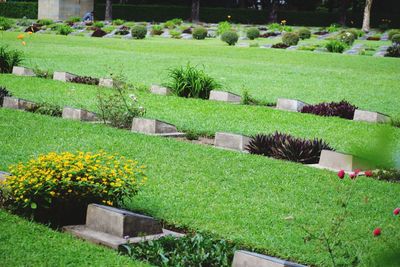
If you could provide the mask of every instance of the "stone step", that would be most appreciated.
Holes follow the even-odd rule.
[[[242,135],[235,134],[229,133],[217,132],[215,136],[214,145],[216,147],[234,150],[236,150],[244,152],[246,151],[246,146],[249,144],[250,138],[246,136]]]
[[[306,266],[291,262],[272,257],[252,252],[240,250],[239,250],[235,252],[232,267],[306,267]]]
[[[223,91],[212,90],[210,93],[209,100],[219,101],[232,103],[239,104],[241,103],[241,96],[229,92]]]

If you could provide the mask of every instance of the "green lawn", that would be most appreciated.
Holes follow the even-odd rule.
[[[169,68],[184,65],[188,62],[204,66],[207,72],[224,84],[224,89],[238,93],[245,87],[257,98],[276,102],[277,97],[297,98],[313,104],[322,101],[338,101],[345,99],[363,108],[387,113],[393,116],[400,116],[400,107],[398,103],[400,92],[397,88],[399,83],[400,61],[395,58],[378,58],[366,56],[353,56],[325,53],[321,54],[305,51],[284,51],[277,49],[266,49],[229,47],[217,39],[208,39],[203,41],[166,39],[159,37],[140,40],[101,39],[93,38],[37,34],[28,39],[24,48],[16,38],[18,33],[5,32],[0,35],[1,42],[25,51],[27,58],[25,65],[51,69],[68,71],[82,75],[105,76],[111,72],[125,74],[131,82],[147,85],[166,82]],[[358,41],[375,45],[379,43],[365,41]],[[269,41],[259,41],[259,44],[273,41]],[[378,42],[383,45],[391,42]]]
[[[127,257],[119,255],[115,252],[106,248],[81,241],[73,237],[68,234],[64,234],[51,230],[45,226],[30,222],[16,216],[10,214],[0,209],[0,266],[148,266],[133,261]]]
[[[369,259],[383,248],[397,241],[400,236],[395,227],[391,211],[398,206],[399,185],[386,183],[362,177],[353,184],[350,180],[340,181],[333,172],[310,168],[302,165],[251,155],[216,149],[210,147],[136,134],[99,125],[87,124],[12,110],[0,109],[0,139],[2,143],[0,147],[0,169],[5,169],[8,165],[33,156],[51,151],[73,151],[77,150],[94,151],[102,149],[112,152],[118,152],[130,158],[136,158],[148,166],[149,183],[140,194],[129,202],[129,209],[142,211],[173,224],[190,228],[209,231],[219,236],[231,239],[269,254],[305,263],[324,266],[329,265],[329,257],[319,243],[304,242],[305,233],[299,228],[302,224],[314,230],[329,227],[331,219],[340,213],[339,202],[350,194],[353,198],[349,206],[349,214],[339,235],[352,249],[352,254],[360,254],[362,266],[371,266]],[[382,240],[372,237],[372,230],[380,225],[383,229]],[[291,215],[295,220],[284,220]],[[347,190],[353,185],[354,187],[351,193]]]

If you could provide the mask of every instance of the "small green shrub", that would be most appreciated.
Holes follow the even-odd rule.
[[[181,34],[182,34],[180,31],[176,30],[170,30],[170,34],[172,38],[176,39],[180,39],[181,38]]]
[[[347,32],[351,32],[355,37],[355,39],[359,39],[358,38],[363,36],[364,34],[365,33],[361,30],[355,28],[351,28],[346,30]]]
[[[146,27],[141,25],[136,25],[138,26],[134,26],[131,31],[132,37],[136,39],[143,39],[145,38],[147,33],[147,29]]]
[[[259,37],[260,33],[259,29],[255,27],[250,28],[248,29],[246,35],[247,33],[247,38],[250,38],[248,39],[253,40]]]
[[[399,34],[400,34],[400,29],[393,29],[389,31],[388,34],[388,39],[391,41],[394,35]]]
[[[340,25],[335,24],[331,24],[326,30],[330,33],[336,32],[340,29]]]
[[[56,28],[57,35],[58,34],[63,35],[67,35],[73,32],[73,28],[68,25],[60,24],[58,24]]]
[[[183,23],[183,20],[179,18],[175,18],[171,20],[174,24],[179,26],[180,25]]]
[[[218,24],[217,35],[223,35],[225,32],[232,31],[232,27],[230,23],[226,21],[222,22],[221,22]]]
[[[274,23],[267,25],[267,29],[270,31],[281,31],[282,27],[282,25],[278,23]]]
[[[342,42],[348,45],[349,46],[351,46],[354,42],[356,38],[354,34],[350,32],[346,31],[347,32],[344,32],[338,35],[337,38],[340,42]]]
[[[176,95],[182,97],[190,98],[194,98],[209,99],[210,91],[216,89],[220,88],[220,84],[213,78],[206,74],[203,70],[189,64],[185,67],[178,67],[170,70],[169,75],[171,82],[166,86]]]
[[[299,29],[297,33],[298,33],[299,38],[303,40],[311,38],[311,31],[306,28],[302,28],[300,29]]]
[[[54,104],[43,102],[41,103],[37,103],[34,105],[29,109],[26,110],[29,112],[36,113],[38,114],[51,116],[56,117],[61,117],[62,115],[62,108],[59,106]]]
[[[12,20],[4,17],[0,17],[0,31],[3,30],[5,31],[6,30],[10,29],[13,25],[14,24]]]
[[[395,44],[389,47],[385,56],[386,57],[400,57],[400,44]]]
[[[161,35],[163,32],[163,27],[160,25],[153,25],[152,28],[151,34],[154,35]]]
[[[12,73],[12,70],[14,66],[18,66],[23,60],[23,52],[18,50],[11,50],[6,46],[0,46],[0,73]]]
[[[66,21],[66,23],[74,23],[82,21],[81,20],[81,18],[79,17],[73,17],[75,16],[68,18]]]
[[[281,29],[282,31],[283,32],[293,32],[293,28],[289,26],[285,25],[284,26],[283,25]]]
[[[93,23],[93,27],[99,28],[103,28],[104,27],[104,23],[101,21],[97,21]]]
[[[40,67],[36,65],[33,69],[34,72],[37,77],[47,79],[52,79],[53,75],[53,73],[49,70],[45,70],[38,68]]]
[[[226,31],[228,32],[224,32],[221,37],[221,40],[225,42],[229,45],[231,46],[235,45],[238,41],[239,37],[237,33],[233,31]]]
[[[110,33],[116,29],[116,27],[114,26],[108,25],[110,26],[106,26],[102,28],[103,31],[107,33]]]
[[[380,170],[376,173],[373,173],[373,177],[379,180],[390,182],[395,182],[399,183],[400,181],[400,170],[396,169],[390,169],[386,170]]]
[[[400,33],[398,34],[393,35],[393,37],[391,39],[392,43],[395,44],[400,44]]]
[[[328,42],[325,47],[326,47],[329,52],[338,53],[342,53],[347,47],[348,46],[344,43],[340,41],[336,40],[332,40]]]
[[[130,257],[136,260],[145,261],[155,266],[173,267],[178,266],[213,266],[226,267],[231,266],[234,253],[236,249],[234,244],[225,240],[218,240],[206,235],[198,233],[194,235],[190,234],[180,238],[169,236],[163,237],[154,241],[147,241],[136,244],[130,244],[122,246],[121,250],[127,254]]]
[[[169,20],[164,23],[164,27],[167,28],[172,29],[176,27],[177,26],[181,25],[183,21],[181,20],[183,19],[176,18],[175,19]]]
[[[114,25],[118,26],[123,25],[125,21],[121,19],[117,19],[113,20],[112,24],[113,22],[113,26]]]
[[[289,46],[293,46],[298,44],[299,40],[300,39],[298,34],[296,33],[287,32],[283,34],[282,41],[285,45]]]
[[[40,19],[36,21],[38,22],[37,23],[41,25],[46,26],[50,25],[54,23],[54,21],[50,19]]]
[[[23,18],[22,18],[17,21],[17,25],[20,26],[27,27],[32,25],[32,21],[29,19],[25,17]]]
[[[203,27],[196,27],[193,31],[192,35],[194,39],[201,40],[205,39],[207,36],[208,30]]]

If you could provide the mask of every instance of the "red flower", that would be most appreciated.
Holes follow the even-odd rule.
[[[340,170],[337,175],[339,175],[337,176],[341,179],[343,179],[345,175],[345,171],[344,170]]]
[[[399,215],[400,213],[400,208],[396,208],[393,212],[394,215]]]
[[[378,236],[381,235],[381,228],[376,228],[375,230],[374,228],[373,234],[374,236]]]
[[[359,169],[357,169],[353,172],[357,175],[362,171]]]
[[[369,170],[367,171],[365,171],[365,176],[368,177],[372,177],[373,176],[373,172]]]
[[[357,177],[357,173],[351,173],[350,175],[350,179],[355,179]]]

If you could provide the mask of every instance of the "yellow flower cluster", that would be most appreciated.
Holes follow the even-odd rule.
[[[32,159],[25,163],[20,163],[9,167],[11,175],[7,177],[2,186],[3,193],[10,199],[16,202],[19,206],[36,208],[41,205],[49,205],[55,199],[63,201],[67,201],[70,199],[78,199],[84,202],[101,202],[110,205],[122,200],[125,196],[132,196],[136,194],[140,188],[146,182],[147,178],[144,172],[145,167],[141,165],[135,160],[131,160],[119,155],[111,154],[102,151],[98,153],[82,152],[71,153],[69,152],[58,153],[54,152]]]

